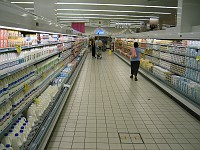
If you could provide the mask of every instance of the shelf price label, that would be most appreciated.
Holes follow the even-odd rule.
[[[65,65],[64,61],[63,63],[62,61],[61,66],[64,67]]]
[[[27,92],[29,91],[29,87],[27,83],[25,83],[24,86],[24,91]]]
[[[200,60],[200,56],[197,56],[196,59],[198,62]]]
[[[43,72],[42,75],[43,78],[46,78],[47,77],[46,72]]]
[[[18,54],[20,54],[22,50],[22,49],[20,45],[16,45],[16,50]]]
[[[40,103],[39,99],[37,98],[35,98],[34,101],[36,104],[37,105],[41,104]]]

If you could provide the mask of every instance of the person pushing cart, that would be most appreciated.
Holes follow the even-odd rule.
[[[101,40],[99,40],[99,36],[95,42],[96,52],[97,59],[101,59],[102,57],[102,52],[103,44]]]

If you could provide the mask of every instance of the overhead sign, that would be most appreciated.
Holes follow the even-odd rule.
[[[109,27],[110,25],[110,21],[108,20],[104,20],[94,19],[90,19],[90,26],[103,27]]]
[[[98,29],[97,31],[96,29],[96,34],[99,35],[104,35],[105,33],[106,32],[102,29]]]

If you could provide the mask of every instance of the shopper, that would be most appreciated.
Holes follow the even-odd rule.
[[[92,57],[96,58],[95,55],[95,42],[93,38],[91,42],[92,53]]]
[[[135,81],[139,81],[138,80],[137,76],[140,64],[140,50],[139,46],[137,42],[136,43],[135,41],[134,46],[130,51],[130,55],[131,59],[130,57],[131,65],[131,74],[130,78],[133,78],[133,74],[135,77]]]

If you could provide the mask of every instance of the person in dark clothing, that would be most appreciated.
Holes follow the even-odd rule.
[[[130,51],[130,55],[131,59],[130,57],[131,65],[131,74],[130,78],[133,78],[133,74],[135,77],[135,81],[138,81],[137,76],[140,64],[140,48],[137,47],[139,46],[137,42],[134,43],[134,49],[133,47]]]
[[[95,53],[95,42],[96,41],[92,40],[91,49],[92,47],[92,57],[96,58],[95,55],[96,51]]]

